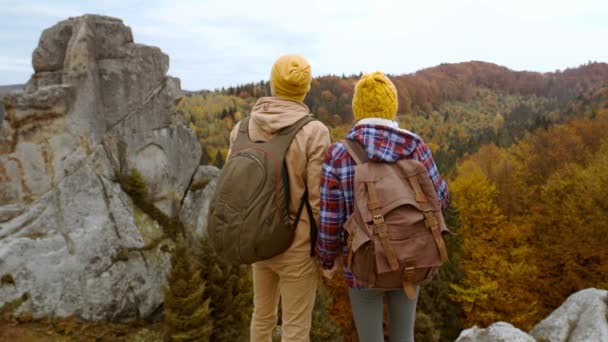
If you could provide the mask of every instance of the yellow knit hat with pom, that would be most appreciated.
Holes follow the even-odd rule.
[[[380,71],[364,75],[356,84],[353,98],[352,107],[354,115],[356,121],[366,118],[380,118],[394,120],[398,107],[397,91],[393,83]]]
[[[280,57],[273,65],[271,73],[271,83],[274,90],[274,95],[280,97],[296,101],[303,101],[310,88],[310,84],[312,79],[311,68],[307,60],[302,55],[288,54]]]

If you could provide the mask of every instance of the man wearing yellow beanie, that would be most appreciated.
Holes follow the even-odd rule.
[[[306,59],[299,55],[282,55],[274,64],[271,71],[271,87],[276,97],[302,102],[310,89],[310,84],[312,79],[311,68]]]
[[[259,342],[270,342],[278,319],[277,311],[280,299],[282,310],[282,341],[309,341],[309,335],[318,279],[318,264],[314,258],[314,247],[317,223],[319,219],[320,186],[319,182],[323,157],[330,143],[329,129],[319,121],[315,120],[305,124],[296,134],[290,144],[285,155],[285,164],[287,168],[289,196],[289,215],[291,223],[296,225],[294,240],[286,251],[271,258],[253,263],[254,309],[251,325],[250,341]],[[254,142],[269,141],[284,129],[295,124],[305,117],[312,116],[307,106],[302,102],[310,88],[312,78],[310,65],[303,56],[290,54],[282,56],[272,66],[270,77],[272,96],[258,99],[248,120],[248,131],[249,139]],[[230,150],[232,152],[242,121],[235,126],[230,136]],[[305,203],[308,210],[302,210],[297,224],[295,217]]]
[[[361,145],[370,161],[378,163],[394,163],[401,159],[416,159],[424,165],[432,182],[442,207],[446,208],[448,201],[448,191],[446,182],[440,177],[432,158],[430,150],[420,137],[409,131],[400,128],[395,120],[398,107],[397,91],[390,79],[380,72],[374,72],[363,76],[356,85],[352,105],[354,116],[356,120],[355,126],[348,132],[347,139]],[[347,247],[342,243],[348,240],[348,233],[342,228],[354,208],[354,194],[355,162],[341,141],[330,146],[323,163],[321,178],[321,217],[316,247],[317,255],[325,276],[331,278],[336,270],[336,259],[339,254],[345,255],[344,265],[347,265],[347,252],[341,253]],[[368,289],[363,287],[349,269],[344,267],[344,277],[348,286],[353,315],[360,341],[383,341],[383,296],[387,296],[390,314],[389,328],[391,341],[414,341],[413,331],[416,306],[416,299],[408,299],[402,289],[394,290]]]

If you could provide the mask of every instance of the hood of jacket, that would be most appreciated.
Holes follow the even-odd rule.
[[[355,125],[347,134],[347,139],[355,141],[364,146],[367,155],[372,161],[390,162],[394,162],[407,157],[415,151],[418,146],[422,141],[420,137],[413,133],[407,130],[399,128],[397,122],[390,120],[375,118],[359,120]]]
[[[309,108],[304,103],[275,97],[263,97],[258,100],[252,109],[251,118],[260,129],[270,134],[274,134],[278,131],[295,123],[299,120],[307,115],[311,115]]]

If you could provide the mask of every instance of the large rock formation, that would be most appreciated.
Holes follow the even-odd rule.
[[[456,342],[520,342],[534,341],[557,342],[603,342],[608,341],[608,291],[595,289],[584,289],[573,294],[557,309],[533,328],[529,335],[507,323],[501,322],[495,323],[485,329],[475,327],[462,331]]]
[[[539,341],[589,342],[596,341],[608,341],[608,291],[595,289],[592,288],[580,291],[572,295],[556,310],[533,328],[530,334]]]
[[[147,317],[159,307],[173,243],[153,213],[137,206],[119,183],[138,173],[145,179],[146,200],[158,215],[171,219],[181,217],[190,229],[203,231],[201,218],[205,213],[194,206],[205,202],[200,194],[211,191],[203,187],[189,192],[195,174],[203,174],[212,181],[215,173],[205,168],[197,173],[201,150],[195,135],[177,120],[173,113],[181,92],[179,79],[166,76],[170,60],[160,49],[134,43],[131,31],[120,19],[91,15],[64,20],[43,32],[33,56],[34,74],[22,92],[11,93],[4,98],[6,114],[0,130],[0,305],[28,295],[16,313],[31,312],[35,317],[75,315],[85,319],[126,320]],[[187,213],[180,213],[185,198],[188,205]]]

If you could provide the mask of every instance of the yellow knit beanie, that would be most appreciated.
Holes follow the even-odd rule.
[[[288,54],[280,57],[273,65],[271,73],[271,83],[275,93],[275,96],[297,101],[303,101],[310,88],[310,84],[312,79],[311,68],[307,60],[302,55]]]
[[[393,83],[380,71],[364,75],[356,84],[353,98],[352,107],[354,115],[356,121],[366,118],[380,118],[394,120],[398,107],[397,91]]]

